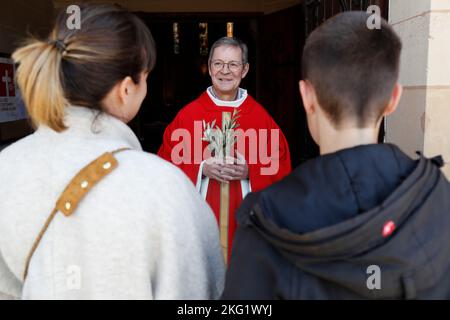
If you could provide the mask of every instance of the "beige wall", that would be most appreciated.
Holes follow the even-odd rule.
[[[424,132],[421,124],[426,105],[426,93],[428,54],[429,47],[428,43],[429,25],[429,16],[421,14],[430,10],[431,6],[430,1],[419,0],[415,1],[391,0],[389,10],[389,21],[401,38],[403,43],[403,48],[401,60],[401,65],[400,82],[404,87],[403,97],[397,111],[391,116],[387,118],[387,125],[386,138],[387,142],[396,143],[407,153],[411,156],[415,155],[415,151],[423,151],[424,143]]]
[[[450,180],[450,86],[446,85],[446,86],[437,87],[430,86],[427,91],[427,105],[425,115],[425,127],[424,150],[424,154],[428,156],[442,155],[446,163],[446,167],[444,170],[449,178]]]
[[[431,14],[429,44],[430,47],[428,59],[428,86],[426,117],[425,137],[424,144],[424,153],[431,156],[438,154],[442,154],[447,164],[445,171],[450,179],[450,60],[450,0],[431,0]]]
[[[54,9],[53,4],[51,0],[9,0],[9,1],[0,1],[0,52],[7,53],[11,53],[15,47],[26,35],[28,31],[34,34],[43,35],[48,33],[51,27]]]
[[[417,150],[421,151],[427,156],[443,155],[445,161],[447,165],[443,170],[450,178],[450,65],[448,61],[450,56],[450,4],[450,0],[390,0],[389,20],[402,39],[404,47],[402,57],[400,80],[404,87],[404,95],[396,113],[387,119],[387,141],[398,144],[404,151],[411,155]]]
[[[157,12],[259,12],[270,13],[284,9],[302,2],[302,0],[229,0],[225,1],[199,0],[117,0],[113,1],[101,0],[94,0],[93,3],[109,3],[114,2],[122,5],[132,11]],[[74,1],[68,0],[54,0],[55,6],[59,8],[69,5]]]

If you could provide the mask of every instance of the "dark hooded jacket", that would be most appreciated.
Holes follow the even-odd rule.
[[[395,146],[387,144],[360,146],[313,159],[300,166],[290,175],[278,183],[260,192],[248,194],[237,214],[239,227],[235,237],[223,298],[228,299],[357,299],[361,298],[402,299],[450,299],[450,184],[440,170],[442,159],[427,159],[421,156],[419,160],[412,160]]]

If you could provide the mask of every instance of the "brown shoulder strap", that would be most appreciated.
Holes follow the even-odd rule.
[[[76,176],[74,176],[61,195],[56,203],[55,207],[47,219],[43,227],[39,233],[26,259],[25,270],[24,269],[23,280],[25,281],[27,277],[30,262],[32,257],[50,224],[58,211],[60,211],[67,217],[73,214],[80,202],[86,195],[96,184],[110,173],[117,167],[118,163],[114,156],[115,154],[130,149],[128,148],[123,148],[110,152],[106,152],[79,171]]]

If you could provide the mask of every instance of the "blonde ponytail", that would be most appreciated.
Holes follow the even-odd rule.
[[[17,81],[22,93],[23,98],[26,105],[28,113],[34,125],[34,126],[45,125],[58,132],[65,130],[64,117],[65,108],[68,103],[63,91],[61,64],[63,54],[54,44],[41,41],[34,39],[30,39],[25,45],[15,51],[12,56],[15,62],[19,64],[17,71]]]
[[[104,5],[82,4],[80,7],[82,28],[73,30],[67,28],[67,12],[63,8],[58,15],[55,25],[48,37],[49,41],[40,41],[32,37],[21,47],[13,53],[13,58],[18,65],[17,78],[27,109],[34,126],[44,125],[58,132],[68,129],[64,122],[66,107],[70,105],[103,111],[103,100],[117,83],[130,76],[135,83],[139,83],[141,72],[150,72],[155,64],[156,54],[155,44],[152,35],[143,21],[126,10],[115,5]]]

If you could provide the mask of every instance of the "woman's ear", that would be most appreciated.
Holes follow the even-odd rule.
[[[392,94],[387,107],[386,108],[383,114],[383,116],[387,116],[393,113],[397,108],[401,98],[403,92],[403,88],[398,82],[394,87]]]
[[[135,85],[131,77],[128,76],[116,84],[103,100],[102,103],[105,110],[110,114],[120,119],[123,115],[125,111],[132,101],[133,97],[133,93],[135,89]]]
[[[128,103],[134,92],[136,86],[133,80],[130,76],[128,76],[122,80],[119,85],[119,91],[118,93],[121,104],[128,104]]]
[[[302,99],[304,108],[306,113],[309,114],[314,114],[315,112],[315,108],[314,101],[315,99],[314,94],[315,96],[314,90],[310,82],[304,80],[300,80],[299,85],[300,92]]]

